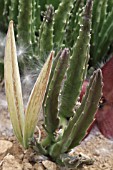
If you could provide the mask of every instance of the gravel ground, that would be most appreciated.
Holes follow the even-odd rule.
[[[46,169],[51,170],[55,170],[59,169],[56,164],[55,165],[52,161],[48,162],[48,160],[39,160],[35,154],[34,156],[31,150],[25,151],[19,145],[15,138],[16,137],[12,137],[13,133],[12,128],[10,121],[9,116],[7,109],[7,104],[5,98],[4,92],[1,92],[0,95],[0,142],[7,141],[11,141],[12,145],[11,149],[7,150],[4,154],[0,153],[0,169],[3,170],[7,170],[7,166],[9,170],[19,169],[26,170],[42,170]],[[111,141],[107,139],[102,135],[101,134],[96,126],[95,126],[88,137],[77,147],[72,150],[71,154],[74,155],[77,153],[81,153],[88,156],[94,160],[94,164],[89,166],[85,166],[79,170],[113,170],[113,141]],[[36,162],[34,164],[31,160],[32,157],[36,158]],[[0,147],[6,145],[0,143]],[[12,160],[16,164],[11,164]],[[13,165],[18,165],[18,169],[16,166]],[[11,168],[8,167],[10,166]]]

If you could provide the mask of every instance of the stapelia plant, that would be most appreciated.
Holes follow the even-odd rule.
[[[38,78],[37,79],[30,96],[28,102],[27,107],[24,112],[23,101],[22,96],[20,79],[18,67],[16,51],[16,50],[13,27],[13,22],[11,21],[9,25],[9,27],[6,40],[5,55],[4,67],[5,77],[5,83],[6,95],[8,104],[8,108],[10,113],[10,116],[15,134],[19,142],[26,148],[28,147],[29,138],[31,138],[34,132],[35,127],[37,123],[38,114],[40,111],[42,104],[47,84],[51,68],[53,55],[54,55],[54,52],[51,52],[50,55],[42,69]]]
[[[86,5],[84,9],[79,32],[75,45],[73,46],[71,56],[69,56],[69,49],[65,48],[58,53],[54,60],[45,96],[44,95],[49,75],[52,60],[53,52],[50,53],[50,56],[43,68],[35,85],[32,92],[24,116],[21,88],[18,68],[17,63],[16,51],[14,37],[12,22],[10,24],[7,37],[5,53],[5,79],[6,93],[10,115],[15,133],[18,139],[23,146],[27,149],[30,138],[32,138],[34,130],[37,120],[37,114],[40,110],[42,102],[43,100],[44,123],[44,127],[47,134],[47,138],[40,140],[36,141],[34,137],[31,141],[31,146],[37,151],[48,157],[62,166],[73,167],[77,168],[83,164],[89,164],[93,161],[79,155],[72,157],[69,155],[69,151],[73,148],[80,144],[81,141],[84,137],[86,135],[87,129],[93,120],[96,109],[97,109],[99,100],[101,96],[102,78],[100,70],[95,71],[93,75],[90,80],[89,86],[80,106],[77,106],[77,104],[81,87],[86,75],[87,68],[87,64],[89,59],[89,50],[91,22],[92,0],[88,0]],[[64,27],[60,28],[60,39],[62,36],[62,31]],[[60,8],[63,6],[61,4]],[[57,43],[57,39],[55,42]],[[70,3],[71,6],[71,0]]]
[[[43,104],[44,120],[44,128],[47,134],[46,138],[40,141],[35,139],[31,141],[31,145],[38,153],[42,153],[43,155],[48,156],[54,161],[63,166],[72,167],[76,168],[84,164],[90,164],[92,161],[80,155],[76,155],[74,158],[69,155],[70,150],[80,144],[81,140],[83,139],[86,134],[87,129],[93,120],[96,109],[97,109],[99,100],[101,96],[102,78],[100,70],[95,71],[93,75],[90,80],[90,82],[85,95],[83,98],[81,105],[77,107],[77,103],[80,91],[81,86],[85,77],[86,72],[87,68],[87,64],[89,57],[88,53],[89,51],[90,34],[91,20],[91,16],[92,2],[93,1],[89,0],[84,10],[79,33],[79,37],[77,39],[76,43],[73,48],[73,52],[71,57],[69,57],[69,49],[65,48],[64,50],[60,51],[58,55],[55,59],[53,63],[52,70],[50,76],[49,82]]]

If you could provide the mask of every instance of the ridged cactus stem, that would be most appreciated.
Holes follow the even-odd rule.
[[[102,3],[100,13],[100,19],[98,27],[98,29],[97,29],[99,33],[101,30],[103,24],[104,26],[104,20],[106,19],[107,13],[107,9],[108,5],[107,7],[108,1],[109,0],[104,0],[106,1],[102,1]]]
[[[58,103],[60,92],[62,81],[64,77],[67,67],[68,63],[69,51],[68,49],[64,49],[59,59],[55,69],[54,72],[54,76],[53,76],[51,81],[49,85],[48,95],[47,95],[44,105],[44,109],[45,123],[45,127],[47,130],[49,136],[49,132],[52,135],[55,131],[57,128],[59,123],[58,114]]]
[[[1,0],[0,5],[0,19],[3,14],[4,8],[4,0]]]
[[[74,0],[62,0],[60,4],[59,5],[58,9],[55,11],[54,24],[54,40],[53,38],[55,48],[60,48],[61,45],[63,40],[63,37],[65,33],[65,29],[64,29],[68,18],[70,14],[71,10],[72,9]]]
[[[59,111],[60,116],[69,117],[73,115],[73,111],[72,111],[77,100],[80,92],[80,89],[82,85],[84,72],[86,71],[85,66],[87,65],[86,63],[86,59],[88,62],[88,57],[87,53],[89,49],[90,36],[91,20],[92,2],[92,0],[88,0],[85,9],[82,22],[78,37],[76,43],[73,48],[73,53],[70,59],[70,65],[67,71],[67,77],[65,82],[64,83],[64,87],[62,92],[61,105]]]
[[[52,4],[53,5],[55,9],[57,9],[59,4],[61,0],[55,0],[57,1],[53,0],[55,1],[51,0],[47,0],[47,4],[49,5]]]
[[[108,12],[112,11],[113,9],[113,0],[108,0]]]
[[[81,9],[82,11],[81,7],[78,12],[78,16],[77,17],[75,22],[74,20],[74,23],[72,33],[72,41],[71,46],[73,46],[74,42],[75,44],[78,36],[79,36],[79,32],[81,23],[81,20],[82,16],[81,18],[82,13]]]
[[[94,0],[92,14],[92,27],[91,42],[91,58],[93,55],[94,49],[95,45],[96,45],[94,40],[95,38],[95,31],[97,26],[99,22],[100,16],[100,14],[99,9],[100,11],[99,7],[100,9],[100,3],[102,3],[102,1]]]
[[[36,15],[35,17],[36,13],[36,7],[37,3],[36,5],[36,0],[32,0],[32,28],[31,26],[32,35],[31,33],[32,38],[31,36],[33,45],[36,43],[37,43],[35,34],[36,30],[36,24],[35,26],[36,20]]]
[[[41,33],[42,34],[38,36],[40,36],[39,43],[40,54],[39,54],[41,59],[44,60],[45,57],[43,56],[47,56],[48,52],[49,54],[50,52],[53,48],[53,18],[54,10],[52,5],[50,5],[49,7],[48,5],[47,12],[46,10],[44,18],[43,20],[43,24],[42,22],[43,26],[42,27],[43,31],[39,33]]]
[[[11,0],[11,6],[8,8],[10,8],[9,15],[9,21],[12,20],[13,20],[16,25],[17,23],[18,10],[18,6],[19,0]]]
[[[101,32],[99,34],[99,40],[96,45],[95,50],[93,54],[94,55],[93,60],[93,61],[95,65],[96,61],[100,61],[101,60],[104,55],[105,57],[105,55],[107,51],[109,46],[108,46],[111,42],[111,38],[110,38],[113,31],[113,23],[111,22],[113,17],[113,11],[111,11],[108,15],[108,16],[104,21],[104,25],[102,25]],[[104,48],[104,53],[103,51]],[[109,28],[108,26],[109,24]]]
[[[83,8],[84,2],[83,4],[83,0],[81,1],[75,1],[73,7],[72,12],[71,10],[71,14],[69,20],[69,24],[68,22],[66,37],[67,35],[66,39],[66,43],[65,41],[66,45],[69,45],[67,46],[72,47],[74,42],[75,42],[77,37],[79,33],[80,24],[80,20]]]
[[[47,1],[48,0],[39,0],[40,8],[41,6],[41,11],[45,11],[45,5]]]
[[[93,120],[94,118],[94,114],[95,114],[98,107],[99,101],[102,94],[102,77],[101,70],[97,70],[95,78],[89,91],[89,94],[86,101],[84,110],[77,122],[77,123],[73,129],[73,131],[71,133],[70,137],[74,138],[73,139],[73,140],[70,146],[70,149],[78,145],[85,135],[86,134],[86,130],[87,130],[90,124]]]
[[[4,23],[5,27],[8,27],[8,17],[7,17],[9,14],[9,12],[10,0],[4,0],[4,8],[3,13]]]
[[[70,137],[67,143],[66,141],[67,137],[69,137],[74,126],[74,123],[75,125],[77,121],[81,115],[84,110],[84,109],[86,102],[87,99],[89,94],[89,91],[92,85],[96,75],[96,72],[91,79],[85,95],[82,100],[82,102],[80,106],[76,112],[74,111],[75,112],[73,118],[70,119],[67,127],[64,132],[62,139],[62,146],[64,145],[66,146],[62,147],[62,153],[63,152],[64,152],[68,149],[71,142],[71,141]]]
[[[95,56],[95,49],[97,54],[97,52],[96,48],[98,43],[99,43],[100,39],[100,35],[99,35],[101,31],[102,27],[104,24],[106,19],[107,5],[107,0],[103,2],[103,0],[102,2],[101,0],[98,6],[98,17],[97,24],[95,24],[95,30],[93,30],[92,38],[93,44],[91,51],[91,54],[93,54],[93,59]]]
[[[17,36],[19,45],[21,43],[22,43],[26,45],[28,45],[32,44],[32,28],[31,30],[32,24],[32,0],[19,0],[19,9],[18,22],[17,31],[18,29],[18,34]]]
[[[92,77],[91,76],[90,82],[85,95],[82,100],[82,102],[80,106],[76,112],[75,113],[72,119],[70,119],[69,124],[67,127],[67,129],[65,129],[62,139],[62,145],[63,145],[62,149],[62,153],[69,149],[69,147],[71,144],[73,140],[73,138],[71,138],[71,134],[74,129],[75,127],[76,129],[77,124],[76,126],[77,122],[81,116],[84,112],[84,109],[86,105],[86,103],[88,99],[88,95],[89,95],[92,88],[93,88],[94,84],[93,85],[95,78],[96,80],[97,72],[95,72]],[[95,116],[93,115],[89,113],[92,118]],[[68,139],[67,142],[65,142],[67,137],[68,135]],[[101,90],[99,88],[100,92],[99,90],[99,94],[101,94]],[[97,97],[96,101],[98,102],[99,100]],[[96,112],[94,110],[93,114]],[[100,87],[101,89],[101,85],[100,83]]]
[[[39,27],[40,29],[41,19],[40,13],[41,11],[39,1],[40,0],[35,0],[36,4],[36,8],[35,17],[36,24],[35,22],[36,28],[36,33],[38,33]]]
[[[56,56],[53,61],[52,67],[49,79],[48,86],[47,87],[45,96],[43,104],[45,103],[46,98],[49,91],[49,86],[54,75],[54,72],[57,64],[62,52],[62,49],[61,49]]]

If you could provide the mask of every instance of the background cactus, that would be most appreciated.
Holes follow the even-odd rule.
[[[21,71],[22,73],[26,66],[30,67],[36,71],[37,66],[40,62],[36,61],[40,59],[44,62],[47,58],[47,54],[53,49],[57,52],[59,51],[59,48],[64,47],[69,48],[72,55],[72,48],[76,41],[78,36],[82,18],[83,9],[86,3],[86,0],[77,1],[73,0],[69,1],[62,0],[62,1],[59,0],[54,2],[50,0],[46,1],[36,0],[29,0],[26,5],[26,0],[16,0],[18,1],[10,0],[2,0],[0,10],[0,28],[1,32],[6,33],[7,27],[10,20],[13,20],[15,24],[15,30],[17,43],[19,49],[27,48],[27,53],[25,54],[21,53],[18,58]],[[113,37],[111,36],[113,31],[113,26],[112,22],[113,12],[112,8],[113,0],[109,0],[102,1],[94,0],[93,10],[92,15],[93,15],[92,20],[92,28],[90,46],[91,44],[90,55],[89,67],[96,67],[101,60],[108,57],[112,50]],[[1,61],[1,68],[3,67],[3,61]],[[3,69],[1,69],[1,73],[2,75]],[[46,6],[51,5],[48,7]],[[3,75],[0,76],[3,77]]]

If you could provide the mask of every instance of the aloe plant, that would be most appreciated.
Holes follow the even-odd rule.
[[[50,55],[42,69],[38,78],[37,79],[30,96],[28,102],[27,107],[25,111],[24,110],[22,95],[20,79],[18,66],[17,59],[16,48],[14,34],[13,26],[13,22],[11,21],[9,25],[9,27],[6,40],[5,55],[4,67],[5,77],[5,83],[6,95],[8,104],[8,108],[9,110],[12,123],[15,134],[20,143],[26,148],[28,147],[29,138],[32,137],[35,127],[37,123],[38,114],[40,111],[44,96],[46,89],[47,84],[49,77],[50,72],[52,63],[52,59],[55,52],[51,52]]]

